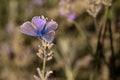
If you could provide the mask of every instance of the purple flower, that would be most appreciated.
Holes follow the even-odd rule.
[[[37,5],[42,6],[44,4],[44,0],[31,0]]]
[[[9,35],[10,33],[10,35],[13,34],[14,30],[14,23],[10,22],[7,24],[7,25],[6,29]]]
[[[53,41],[55,34],[55,30],[57,29],[58,25],[55,21],[52,20],[48,22],[45,20],[47,19],[43,17],[45,16],[39,17],[40,16],[37,16],[33,17],[31,22],[28,21],[21,25],[20,27],[20,31],[25,34],[33,36],[36,36],[45,41],[51,43]]]
[[[68,16],[68,20],[73,21],[76,17],[76,15],[72,13],[69,13]]]
[[[60,15],[66,16],[68,20],[69,21],[73,21],[76,17],[76,15],[75,15],[71,6],[72,5],[72,1],[70,0],[60,0],[59,4],[60,6],[60,10],[59,11]]]
[[[65,14],[69,13],[71,6],[70,8],[69,0],[60,0],[59,5],[60,8],[59,13],[62,15],[67,15]]]

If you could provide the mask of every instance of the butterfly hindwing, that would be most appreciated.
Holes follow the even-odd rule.
[[[41,37],[42,39],[50,43],[53,41],[55,35],[55,31],[51,30],[53,31],[49,31],[48,33]]]
[[[31,22],[28,21],[26,22],[20,26],[20,31],[25,34],[33,36],[37,36],[37,31],[33,25],[32,26]]]

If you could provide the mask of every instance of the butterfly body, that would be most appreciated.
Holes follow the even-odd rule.
[[[21,25],[20,27],[20,31],[25,34],[33,36],[36,36],[45,41],[51,43],[53,41],[55,34],[55,30],[57,29],[58,25],[55,21],[52,20],[48,22],[45,21],[47,20],[43,17],[40,18],[39,16],[34,16],[36,17],[33,17],[31,22],[28,21]]]

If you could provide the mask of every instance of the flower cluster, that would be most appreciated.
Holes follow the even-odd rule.
[[[52,59],[53,57],[53,51],[51,51],[51,49],[53,46],[52,42],[50,45],[49,43],[44,41],[45,40],[41,40],[42,44],[37,47],[39,47],[38,52],[39,53],[36,53],[39,58],[43,60],[43,69],[42,70],[39,68],[37,68],[37,71],[39,75],[39,77],[35,75],[34,76],[36,80],[48,80],[48,79],[51,73],[52,75],[53,71],[52,70],[48,71],[46,71],[45,67],[46,69],[46,61],[48,61]]]
[[[87,10],[87,11],[91,16],[96,17],[99,11],[101,10],[102,6],[103,5],[107,6],[111,6],[111,0],[91,0],[90,2],[90,6]]]
[[[48,80],[48,78],[50,75],[51,74],[54,72],[50,71],[46,72],[45,77],[44,79],[44,75],[43,77],[42,72],[40,69],[41,68],[37,68],[37,71],[39,75],[39,77],[35,75],[34,76],[35,79],[38,80]]]
[[[50,44],[42,40],[41,39],[42,44],[37,47],[39,47],[38,52],[39,53],[36,53],[38,57],[40,57],[42,59],[46,58],[46,60],[51,60],[53,56],[53,51],[49,50],[53,47],[54,44],[52,43]]]
[[[63,15],[67,17],[69,21],[71,21],[75,19],[76,17],[75,13],[72,11],[72,6],[71,8],[72,4],[72,1],[70,0],[60,0],[59,4],[60,8],[60,15]]]
[[[42,6],[45,2],[45,0],[32,0],[34,4],[39,5],[37,6]]]
[[[87,9],[87,11],[91,16],[96,17],[98,13],[101,9],[102,5],[101,7],[101,4],[95,4],[98,2],[94,3],[91,3],[90,7]]]

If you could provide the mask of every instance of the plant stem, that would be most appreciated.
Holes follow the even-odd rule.
[[[45,80],[45,76],[46,68],[46,54],[47,44],[48,43],[44,42],[45,46],[44,54],[43,65],[43,70],[42,68],[43,72],[42,72],[44,79],[42,80]]]
[[[104,41],[104,37],[106,36],[104,35],[106,31],[106,21],[107,21],[108,9],[109,7],[107,7],[105,8],[105,12],[101,22],[102,21],[100,25],[98,25],[100,29],[99,29],[99,32],[98,32],[98,42],[97,42],[97,48],[96,48],[95,56],[94,56],[97,62],[97,57],[95,57],[103,53],[101,52],[102,51],[100,47],[101,47],[102,44],[102,48],[104,43],[102,43]],[[95,69],[95,72],[93,74],[92,78],[91,78],[92,80],[99,80],[100,76],[98,77],[98,73],[95,73],[95,72],[98,72],[98,69]],[[94,21],[95,25],[97,24]],[[102,37],[102,36],[104,36]],[[94,78],[95,77],[95,79]],[[103,34],[103,35],[102,35]],[[100,58],[101,59],[101,58]],[[98,65],[97,65],[98,66]],[[97,77],[96,76],[97,76]]]
[[[97,20],[94,16],[93,18],[96,31],[98,31],[99,26],[97,22]]]
[[[46,63],[46,57],[44,57],[43,62],[43,77],[45,77],[45,73]],[[44,55],[46,55],[45,53]]]
[[[104,19],[103,27],[107,26],[106,25],[107,18],[108,12],[108,8],[110,7],[106,7]]]
[[[78,25],[78,23],[74,21],[73,23],[78,31],[80,35],[82,35],[86,37],[87,35],[85,31],[82,26]]]
[[[66,66],[65,70],[66,74],[67,80],[76,80],[74,79],[74,75],[73,71],[70,66]]]

